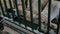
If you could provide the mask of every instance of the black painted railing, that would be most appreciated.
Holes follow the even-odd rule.
[[[4,8],[2,3],[1,0],[0,0],[0,6],[2,11],[1,11],[4,17],[10,18],[9,19],[12,18],[13,19],[13,21],[17,21],[19,24],[24,24],[25,25],[25,28],[26,30],[29,30],[27,29],[27,26],[30,27],[32,29],[31,32],[35,32],[33,30],[36,30],[38,26],[38,30],[39,32],[42,32],[47,34],[49,34],[49,32],[51,28],[50,28],[51,0],[48,0],[48,18],[47,19],[48,19],[48,22],[47,22],[47,31],[45,32],[41,30],[41,12],[42,10],[40,10],[41,9],[41,0],[38,0],[38,17],[40,18],[38,19],[39,21],[38,21],[38,24],[33,23],[35,21],[33,20],[33,8],[32,8],[32,0],[29,0],[29,7],[30,7],[30,17],[31,17],[31,21],[27,21],[27,19],[26,19],[26,11],[25,10],[26,9],[26,6],[28,4],[24,3],[25,2],[25,0],[21,0],[22,3],[22,9],[23,9],[23,18],[21,18],[22,16],[20,15],[20,12],[18,8],[18,3],[17,3],[18,0],[14,0],[14,1],[13,0],[8,0],[9,1],[10,8],[7,7],[6,0],[3,0],[3,3],[4,3]],[[57,24],[56,34],[58,34],[59,31],[59,25],[60,25],[60,12],[59,12],[58,24]],[[13,1],[14,4],[14,8],[12,7],[12,1]],[[13,11],[14,8],[16,9],[16,13],[17,15],[15,15],[15,11]],[[28,0],[26,0],[27,2]],[[54,28],[52,28],[54,30]],[[5,8],[5,10],[4,9]],[[11,16],[13,16],[11,17]],[[59,11],[60,11],[60,10]],[[6,14],[5,13],[6,13]],[[20,25],[19,25],[20,26]],[[9,27],[9,26],[8,26]],[[29,31],[30,31],[30,30]]]

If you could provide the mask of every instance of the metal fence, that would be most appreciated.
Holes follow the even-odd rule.
[[[10,19],[12,18],[13,20],[11,20],[15,22],[16,21],[19,24],[13,23],[21,27],[20,25],[23,24],[25,25],[24,29],[28,30],[36,34],[36,32],[34,32],[34,30],[38,30],[39,32],[42,32],[42,33],[49,34],[51,29],[54,30],[56,34],[58,34],[59,33],[59,25],[60,25],[60,12],[59,12],[59,18],[58,18],[57,29],[54,29],[54,28],[50,27],[50,14],[51,14],[51,0],[48,0],[48,18],[47,19],[48,19],[48,22],[47,22],[47,29],[46,32],[42,31],[41,26],[42,24],[41,24],[41,12],[42,10],[40,10],[41,9],[41,0],[38,0],[38,17],[40,18],[38,19],[39,21],[38,21],[38,24],[33,23],[34,20],[33,20],[33,10],[32,9],[34,9],[32,8],[32,0],[29,0],[29,6],[30,6],[30,17],[31,17],[31,22],[30,22],[26,20],[26,12],[25,9],[26,9],[25,3],[24,3],[24,0],[21,0],[22,3],[23,15],[24,18],[21,18],[21,16],[19,10],[18,10],[18,5],[17,4],[19,4],[17,3],[17,0],[8,0],[9,1],[10,9],[9,10],[6,3],[6,0],[3,0],[4,3],[4,7],[3,7],[1,0],[0,0],[0,8],[1,8],[1,11],[4,17],[6,17]],[[17,15],[15,15],[15,12],[11,9],[16,8],[16,10],[17,10],[16,13]],[[12,1],[14,1],[14,7],[12,6]],[[30,27],[31,28],[31,30],[27,29],[27,27]],[[10,17],[12,17],[10,18]],[[59,11],[60,11],[60,10]]]

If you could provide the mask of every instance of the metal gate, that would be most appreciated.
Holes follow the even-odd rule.
[[[51,30],[53,30],[55,34],[58,34],[59,33],[59,25],[60,25],[60,10],[59,10],[59,17],[58,17],[58,22],[56,24],[57,25],[57,29],[55,29],[50,26],[50,14],[51,14],[51,0],[48,0],[48,18],[47,19],[49,20],[47,21],[47,27],[45,31],[44,30],[43,31],[41,27],[42,27],[42,24],[41,24],[42,22],[41,22],[41,12],[42,10],[40,10],[41,9],[41,0],[38,0],[38,17],[39,19],[38,19],[38,24],[33,23],[34,22],[34,19],[33,19],[33,10],[32,9],[34,9],[32,8],[32,0],[29,0],[29,7],[30,7],[30,17],[31,17],[31,21],[26,20],[26,11],[25,10],[26,9],[26,5],[25,5],[24,0],[20,0],[22,2],[22,7],[20,7],[20,10],[22,8],[23,11],[23,16],[19,14],[22,13],[19,11],[19,9],[18,9],[19,7],[18,7],[18,3],[17,0],[3,0],[3,4],[2,4],[2,0],[0,0],[0,8],[1,9],[0,12],[2,12],[2,15],[1,16],[4,17],[6,20],[10,21],[12,23],[19,26],[19,27],[21,27],[29,31],[34,33],[34,34],[40,34],[41,33],[49,34]],[[7,3],[9,4],[10,8],[7,7]],[[16,12],[15,11],[13,11],[13,9],[16,9]],[[7,1],[9,1],[7,2]],[[22,18],[22,17],[24,17]],[[37,31],[39,31],[37,32]],[[38,33],[38,32],[40,32]],[[23,26],[22,25],[23,25]],[[9,27],[9,26],[8,26]],[[36,32],[35,31],[36,31]],[[25,33],[25,32],[24,32]]]

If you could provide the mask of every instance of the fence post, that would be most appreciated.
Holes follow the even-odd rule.
[[[12,2],[13,1],[9,0],[10,8],[12,11],[11,10],[12,13],[12,17],[14,21],[14,18],[15,12],[13,11]]]
[[[38,12],[39,20],[38,18],[39,22],[39,29],[38,29],[41,33],[41,8],[42,10],[41,5],[41,0],[38,0]]]
[[[17,0],[13,1],[15,2],[15,5],[17,12],[18,21],[20,22],[20,13],[18,9],[18,5]]]
[[[33,23],[34,22],[33,19],[33,15],[32,4],[32,0],[29,0],[30,7],[30,11],[31,23],[32,31],[34,27],[32,26],[34,26]]]
[[[51,6],[51,0],[47,0],[49,1],[48,4],[48,18],[47,29],[47,34],[49,34],[50,28],[50,18]]]
[[[9,18],[9,13],[7,11],[7,7],[6,0],[2,0],[4,1],[5,11],[7,15],[4,15]]]
[[[26,20],[26,13],[25,9],[26,9],[25,5],[25,1],[23,0],[21,0],[22,4],[23,13],[24,19],[25,29],[26,27],[26,23],[27,25]]]

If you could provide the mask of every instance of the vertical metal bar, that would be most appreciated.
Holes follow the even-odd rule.
[[[26,13],[25,9],[26,9],[25,5],[25,1],[23,0],[21,0],[22,2],[23,13],[24,17],[24,23],[26,26]]]
[[[39,22],[39,29],[37,30],[41,31],[41,0],[38,0],[38,10],[39,20],[38,18]]]
[[[60,9],[59,11],[59,15],[58,19],[57,30],[56,34],[59,34],[59,31],[60,27],[59,29],[60,25]]]
[[[7,7],[6,0],[3,0],[4,2],[5,9],[6,13],[8,14],[5,16],[9,17],[9,13],[6,11],[7,9]]]
[[[50,18],[51,6],[51,0],[47,0],[49,1],[48,4],[48,18],[47,29],[47,34],[49,34],[50,26]]]
[[[20,22],[20,13],[18,9],[18,5],[17,0],[15,0],[15,5],[17,12],[17,14],[19,22]]]
[[[12,2],[13,1],[9,0],[10,8],[10,9],[14,10],[13,9],[12,6]],[[14,21],[14,13],[15,15],[14,11],[12,11],[12,17]]]
[[[9,0],[10,7],[12,10],[12,4],[11,0]]]
[[[33,16],[32,5],[32,0],[29,0],[30,8],[30,14],[31,20],[31,24],[32,30],[34,28],[33,25]]]
[[[1,0],[0,1],[0,5],[2,12],[3,16],[4,14],[5,16],[3,8],[1,1]]]

